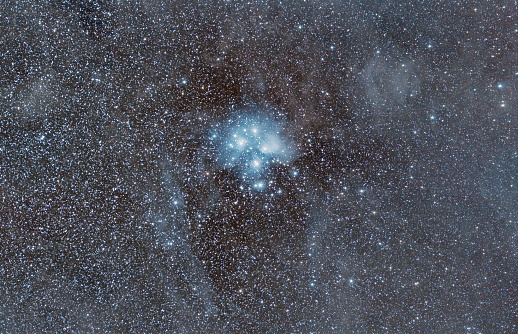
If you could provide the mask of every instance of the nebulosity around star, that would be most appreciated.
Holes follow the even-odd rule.
[[[267,183],[264,179],[270,167],[277,164],[289,164],[295,157],[294,145],[287,135],[283,134],[282,123],[263,113],[244,113],[229,118],[219,130],[212,134],[211,139],[215,145],[218,165],[225,169],[233,169],[239,174],[242,181],[256,190],[261,190],[265,188]]]

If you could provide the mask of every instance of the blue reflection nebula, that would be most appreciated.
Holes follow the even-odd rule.
[[[212,141],[216,144],[217,152],[217,161],[226,169],[234,169],[238,171],[244,180],[251,182],[257,181],[272,164],[287,164],[294,159],[295,152],[290,139],[282,133],[282,127],[280,122],[272,119],[265,115],[247,114],[242,114],[233,117],[227,121],[218,133],[213,134]],[[261,186],[256,186],[253,188],[263,188],[267,184],[262,181]]]

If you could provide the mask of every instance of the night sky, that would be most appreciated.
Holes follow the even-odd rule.
[[[104,0],[0,1],[0,333],[518,333],[518,10],[517,1],[354,1],[340,0],[228,1]]]

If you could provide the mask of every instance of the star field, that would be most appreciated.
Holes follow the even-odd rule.
[[[305,0],[283,1],[47,0],[43,1],[13,0],[0,5],[0,278],[0,333],[517,333],[517,329],[518,109],[518,9],[516,1],[319,1]]]

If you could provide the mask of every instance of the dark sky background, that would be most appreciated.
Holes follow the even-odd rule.
[[[518,9],[516,1],[300,1],[123,1],[0,1],[0,333],[517,333],[518,273],[517,267],[518,173]]]

